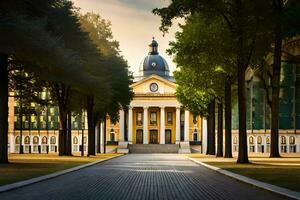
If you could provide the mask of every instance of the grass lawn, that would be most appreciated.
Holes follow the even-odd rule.
[[[121,155],[119,154],[100,154],[96,156],[90,157],[70,156],[66,156],[60,157],[56,155],[34,154],[25,154],[21,155],[17,154],[9,154],[9,164],[0,164],[0,185],[3,185],[36,177],[63,170],[74,167],[84,164],[113,157]]]
[[[255,179],[261,181],[300,192],[300,165],[294,165],[296,164],[300,164],[300,158],[282,158],[276,159],[264,158],[250,157],[251,164],[236,164],[236,158],[230,159],[225,159],[223,158],[196,156],[195,155],[190,157],[192,157],[207,164],[215,166],[235,173]]]

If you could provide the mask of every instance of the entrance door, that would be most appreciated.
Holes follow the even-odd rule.
[[[143,130],[137,130],[136,135],[136,144],[143,144]]]
[[[158,131],[156,130],[150,130],[150,144],[158,144]]]
[[[165,130],[165,144],[171,144],[171,130]]]

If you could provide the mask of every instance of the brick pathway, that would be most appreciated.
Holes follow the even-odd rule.
[[[285,199],[285,198],[240,182],[198,165],[179,155],[173,154],[131,154],[117,158],[68,174],[52,179],[4,193],[0,193],[0,200],[11,199],[24,199],[28,200],[33,199],[45,199],[61,200],[68,199],[72,200],[81,199],[126,199],[130,200],[139,199],[177,199],[181,200],[188,199],[235,199],[240,200],[244,199],[267,200]]]

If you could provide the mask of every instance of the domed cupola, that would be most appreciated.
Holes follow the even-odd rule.
[[[139,68],[139,75],[145,77],[154,74],[164,77],[168,77],[169,75],[169,68],[167,63],[165,59],[159,55],[158,50],[158,45],[157,41],[153,38],[152,42],[149,45],[149,53],[143,60]]]

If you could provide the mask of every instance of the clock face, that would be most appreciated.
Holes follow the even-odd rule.
[[[155,62],[151,62],[153,63],[151,64],[154,69],[156,67],[156,63]]]
[[[150,91],[152,92],[156,92],[158,89],[158,85],[155,83],[151,83],[150,86]]]

